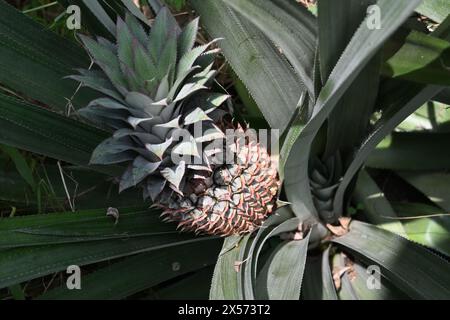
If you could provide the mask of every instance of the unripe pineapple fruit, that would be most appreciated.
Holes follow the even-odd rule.
[[[216,72],[213,68],[214,56],[217,50],[209,49],[212,43],[194,47],[198,26],[198,19],[194,20],[182,30],[168,10],[164,7],[157,16],[149,33],[144,28],[133,16],[127,15],[125,21],[119,18],[117,22],[115,43],[100,37],[96,41],[86,36],[80,37],[98,69],[92,70],[79,70],[80,75],[70,77],[102,93],[105,97],[94,100],[86,107],[80,110],[80,114],[90,120],[113,131],[112,137],[101,143],[94,151],[91,158],[91,164],[112,164],[126,162],[128,166],[120,179],[120,191],[136,186],[143,187],[144,199],[151,198],[155,206],[163,210],[164,220],[178,222],[180,229],[204,234],[225,235],[246,233],[258,227],[271,212],[279,186],[276,167],[265,147],[253,139],[231,137],[236,161],[224,164],[214,160],[228,151],[229,145],[218,148],[208,148],[215,140],[225,138],[225,128],[230,129],[229,114],[220,108],[229,96],[209,91],[208,86],[214,79]],[[239,135],[245,131],[240,125],[232,125]]]

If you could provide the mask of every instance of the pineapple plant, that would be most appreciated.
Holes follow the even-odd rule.
[[[83,13],[83,28],[70,41],[39,25],[5,2],[0,0],[0,126],[1,155],[0,160],[0,205],[0,298],[85,299],[159,298],[262,299],[445,299],[450,296],[448,166],[448,100],[450,7],[439,1],[401,0],[189,0],[186,23],[179,23],[160,0],[141,1],[142,12],[132,0],[96,1],[60,0],[61,6],[78,5]],[[281,131],[279,160],[263,142],[244,135],[256,123],[265,128]],[[215,60],[222,54],[236,76],[226,92],[218,82]],[[67,290],[64,275],[68,265],[78,265],[83,271],[82,290]],[[27,160],[18,149],[43,156]],[[221,161],[231,152],[232,163]],[[201,20],[190,16],[192,8]],[[18,172],[9,172],[13,164]]]

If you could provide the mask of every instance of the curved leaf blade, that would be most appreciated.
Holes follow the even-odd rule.
[[[70,107],[78,108],[84,106],[95,97],[94,92],[83,88],[77,92],[78,84],[64,77],[73,73],[74,68],[88,68],[90,60],[82,49],[71,42],[46,29],[41,25],[20,12],[4,1],[0,1],[0,83],[28,97],[42,102],[56,109],[66,111]]]
[[[394,234],[371,225],[356,221],[353,221],[350,226],[350,232],[343,236],[333,239],[334,242],[344,246],[358,253],[361,258],[377,263],[382,269],[385,276],[391,280],[393,284],[408,294],[411,298],[422,299],[447,299],[450,295],[450,264],[446,261],[422,247]]]
[[[201,16],[201,21],[212,38],[224,38],[219,44],[225,56],[237,75],[247,87],[249,92],[255,100],[271,127],[283,131],[289,122],[304,89],[299,79],[294,73],[291,66],[282,57],[279,52],[267,38],[255,27],[232,10],[229,5],[222,1],[190,0],[191,4]]]
[[[311,97],[314,97],[314,86],[312,77],[317,35],[317,29],[316,20],[312,14],[305,8],[291,1],[270,0],[228,0],[227,3],[240,14],[251,22],[256,26],[272,41],[279,46],[296,71],[299,75],[309,92]]]
[[[129,296],[184,274],[197,270],[214,263],[220,248],[218,240],[210,242],[195,243],[167,248],[137,255],[112,264],[95,272],[83,277],[82,290],[69,290],[65,285],[49,291],[38,298],[42,300],[69,300],[73,299],[80,300],[90,300],[94,299],[111,300],[123,299]]]
[[[308,212],[317,217],[310,190],[308,172],[308,163],[313,142],[319,130],[340,99],[361,71],[384,43],[397,29],[421,1],[398,0],[394,2],[386,0],[381,0],[377,3],[383,13],[382,20],[383,29],[370,30],[366,23],[362,24],[347,47],[320,94],[314,110],[313,117],[305,127],[296,142],[287,160],[285,172],[285,186],[288,199],[292,204],[292,208],[296,214],[302,214]]]
[[[305,266],[309,240],[311,232],[302,240],[283,242],[276,248],[266,263],[258,276],[256,286],[256,292],[260,299],[281,300],[299,300]]]

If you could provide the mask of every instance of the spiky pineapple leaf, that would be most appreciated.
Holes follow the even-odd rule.
[[[428,197],[434,203],[441,208],[446,211],[450,211],[450,196],[449,192],[450,188],[450,174],[446,172],[415,172],[401,171],[397,173],[405,180]]]
[[[0,83],[13,89],[27,97],[43,102],[53,108],[67,112],[70,107],[78,108],[85,105],[96,96],[90,89],[80,89],[74,97],[78,84],[63,77],[73,73],[73,69],[82,67],[87,68],[89,64],[88,56],[78,47],[70,41],[62,38],[26,16],[4,1],[0,1],[0,48]]]
[[[403,291],[412,298],[421,299],[446,299],[450,294],[450,275],[448,271],[450,266],[448,262],[424,248],[394,234],[371,225],[356,221],[353,221],[350,226],[350,232],[342,236],[333,239],[334,242],[350,249],[359,255],[358,256],[369,264],[374,263],[380,266],[382,270],[382,274],[390,279],[394,285]]]
[[[131,14],[127,13],[125,17],[125,20],[126,24],[135,38],[138,39],[138,40],[141,45],[141,46],[146,47],[148,40],[148,35],[142,24]]]
[[[418,12],[426,16],[439,23],[440,23],[445,19],[447,18],[450,13],[450,4],[445,0],[427,0],[422,3],[416,10]]]
[[[179,163],[172,168],[168,168],[168,167],[161,170],[161,175],[177,189],[179,189],[180,185],[185,173],[186,168],[186,164],[185,161],[180,161]]]
[[[134,1],[130,0],[121,0],[121,2],[127,9],[127,10],[142,22],[149,26],[151,25],[148,18],[143,14]]]
[[[450,215],[445,211],[432,205],[413,203],[393,203],[394,208],[402,219],[401,221],[407,235],[410,240],[431,248],[450,256]]]
[[[138,156],[133,162],[125,171],[121,177],[119,191],[120,192],[127,189],[137,185],[154,172],[159,168],[161,162],[150,162],[142,157]]]
[[[196,47],[191,50],[189,49],[185,54],[181,56],[180,60],[177,66],[177,71],[176,73],[178,78],[181,74],[182,75],[195,66],[194,64],[197,60],[211,45],[219,40],[220,39],[216,39],[206,44]]]
[[[98,144],[92,153],[89,164],[96,164],[100,165],[109,164],[114,164],[124,162],[135,158],[134,146],[130,143],[128,143],[122,139],[121,140],[112,138],[109,138]]]
[[[133,56],[134,63],[134,69],[136,70],[136,74],[141,82],[144,83],[151,80],[155,79],[157,73],[157,69],[155,65],[152,61],[150,56],[143,45],[137,42],[133,42],[133,49],[134,57]]]
[[[266,262],[257,278],[256,289],[256,294],[259,299],[281,300],[299,300],[305,266],[309,240],[311,234],[310,231],[304,239],[284,242],[275,248],[273,252]]]
[[[123,63],[120,62],[116,52],[110,48],[88,37],[83,35],[78,35],[86,48],[90,54],[95,63],[97,63],[108,77],[111,82],[118,91],[124,96],[127,92],[127,84],[126,80],[131,80],[129,79],[125,79],[121,71],[121,66],[124,72],[127,70]],[[124,52],[121,59],[123,59]]]
[[[133,42],[136,41],[131,32],[127,24],[119,17],[117,20],[117,55],[120,63],[124,64],[131,69],[134,65],[134,61]]]
[[[205,26],[212,38],[225,38],[219,44],[223,50],[225,56],[238,76],[242,79],[260,108],[264,116],[272,127],[284,131],[304,89],[299,79],[293,72],[291,67],[281,56],[279,52],[265,36],[255,27],[237,14],[224,1],[213,1],[191,0],[193,6],[201,16],[201,21]]]
[[[378,51],[382,45],[397,29],[421,1],[400,0],[393,3],[387,0],[381,0],[377,3],[383,13],[381,21],[383,30],[370,30],[367,24],[363,22],[348,45],[321,92],[317,101],[312,118],[302,131],[293,148],[286,163],[285,174],[285,188],[288,199],[292,204],[292,208],[296,214],[303,214],[308,211],[311,215],[317,215],[311,194],[308,172],[308,163],[314,139],[325,121],[343,95],[361,71]]]
[[[161,0],[148,0],[148,2],[151,7],[156,14],[162,9],[164,5],[163,4]]]
[[[159,12],[154,22],[150,32],[150,40],[148,44],[148,49],[150,52],[154,61],[158,61],[162,56],[162,52],[168,40],[177,36],[181,31],[178,24],[170,12],[168,8],[163,7]]]
[[[413,31],[406,39],[405,43],[397,53],[393,56],[383,65],[382,72],[384,76],[427,84],[433,84],[445,86],[450,86],[450,42],[419,32]]]
[[[356,186],[353,195],[356,206],[363,205],[365,215],[370,223],[377,225],[379,227],[407,238],[408,237],[401,223],[396,219],[397,215],[389,202],[386,198],[383,192],[372,178],[367,171],[363,170],[359,173]]]
[[[195,18],[195,19],[189,22],[183,30],[180,36],[180,37],[178,45],[178,57],[180,58],[182,57],[190,51],[193,47],[195,43],[197,35],[199,24],[199,18]]]
[[[82,0],[84,4],[96,17],[111,34],[114,35],[116,34],[116,28],[115,24],[111,18],[107,13],[99,1]]]
[[[154,299],[154,298],[164,300],[184,300],[188,299],[203,300],[207,300],[209,295],[210,283],[211,278],[213,273],[214,267],[206,267],[206,268],[199,270],[193,274],[181,279],[176,283],[170,284],[157,289],[149,298]]]
[[[220,240],[201,242],[167,248],[142,254],[127,258],[125,260],[113,263],[111,265],[98,270],[93,273],[83,277],[82,290],[69,290],[65,285],[49,291],[38,298],[43,300],[62,299],[110,299],[115,300],[127,298],[129,296],[169,280],[202,268],[206,266],[214,264],[220,248]]]
[[[23,102],[12,97],[0,94],[0,140],[2,143],[39,154],[66,161],[73,164],[87,166],[92,152],[98,143],[103,140],[109,135],[106,132],[34,105]],[[103,168],[103,170],[112,174],[117,174],[117,168],[111,168],[107,169]]]
[[[31,215],[23,217],[9,218],[2,218],[0,225],[0,232],[2,236],[0,243],[0,248],[7,249],[54,244],[75,243],[89,241],[98,241],[123,238],[127,231],[129,237],[136,237],[148,235],[155,235],[169,233],[173,233],[173,226],[166,224],[159,224],[158,212],[154,211],[150,211],[146,208],[141,206],[132,208],[119,208],[120,215],[123,219],[118,224],[113,227],[114,222],[113,218],[106,217],[106,209],[93,209],[77,211],[75,213],[63,212],[51,213],[43,215]],[[153,224],[153,230],[148,234],[148,224]],[[128,231],[133,229],[133,233]]]
[[[77,70],[82,74],[80,75],[76,75],[68,76],[67,79],[72,79],[79,82],[84,86],[91,88],[98,91],[119,101],[123,100],[122,99],[121,95],[117,93],[109,79],[105,77],[103,73],[95,70],[88,70],[81,69]]]
[[[275,236],[280,229],[282,233],[286,229],[293,230],[297,226],[291,221],[283,225],[283,223],[294,217],[292,211],[286,207],[280,208],[265,221],[263,227],[258,230],[253,240],[250,244],[248,249],[242,251],[245,255],[243,260],[246,262],[239,271],[242,272],[242,280],[244,298],[248,300],[255,300],[255,295],[256,273],[262,248],[271,236]]]
[[[240,275],[240,270],[241,264],[246,263],[243,261],[239,261],[240,252],[243,250],[245,251],[246,245],[249,240],[250,234],[245,236],[231,236],[225,239],[215,267],[211,285],[210,295],[210,299],[215,300],[228,300],[232,299],[235,300],[243,299],[243,294],[239,279]]]
[[[330,246],[322,254],[322,255],[317,258],[308,257],[306,262],[304,278],[302,288],[302,298],[306,300],[338,300],[338,298],[330,267],[330,261],[329,257],[330,253]]]
[[[106,209],[75,213],[71,212],[57,214],[32,216],[25,218],[4,218],[0,220],[0,231],[11,239],[2,246],[10,249],[0,251],[0,288],[63,270],[73,264],[81,266],[97,262],[186,244],[210,241],[211,238],[197,237],[185,234],[181,235],[169,225],[160,222],[157,215],[152,215],[144,211],[131,211],[120,216],[116,223],[113,218],[106,216]]]
[[[450,133],[430,132],[395,132],[385,138],[378,145],[369,155],[365,165],[372,168],[397,170],[426,171],[433,171],[448,170],[450,167],[450,150],[441,147],[450,140]]]
[[[323,84],[325,84],[334,67],[357,29],[366,15],[368,7],[376,2],[375,0],[322,0],[317,3],[318,17],[318,29],[320,64],[321,76]]]
[[[345,192],[358,171],[373,149],[390,133],[405,119],[419,107],[429,100],[439,92],[442,90],[439,86],[429,85],[417,92],[413,91],[415,88],[408,89],[408,95],[401,96],[397,104],[393,105],[387,112],[384,112],[382,117],[377,123],[374,130],[370,134],[359,149],[350,165],[345,173],[343,178],[336,192],[334,203],[334,209],[338,212],[342,212],[343,208]]]
[[[166,75],[168,75],[169,83],[170,84],[174,83],[175,71],[175,66],[177,63],[177,38],[173,37],[167,39],[163,50],[160,58],[158,62],[157,70],[158,78],[161,79]]]
[[[284,54],[293,66],[312,97],[314,97],[314,89],[312,77],[312,68],[314,59],[317,37],[317,29],[316,20],[312,14],[305,8],[291,1],[275,0],[230,0],[226,2],[240,14],[251,22],[256,26],[274,43],[278,45]]]
[[[379,79],[379,71],[381,63],[381,54],[378,53],[361,72],[347,91],[330,115],[327,124],[327,139],[323,159],[333,157],[338,152],[346,154],[352,151],[361,141],[366,133],[369,124],[368,120],[373,111],[378,91]],[[318,4],[319,42],[319,59],[323,85],[325,83],[337,62],[367,13],[369,6],[374,4],[376,0],[322,0]],[[342,130],[343,126],[347,130]]]

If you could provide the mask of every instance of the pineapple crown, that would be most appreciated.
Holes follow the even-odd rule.
[[[100,36],[95,40],[86,36],[79,36],[99,70],[78,70],[80,74],[70,77],[107,96],[91,101],[88,106],[79,111],[80,115],[101,126],[114,130],[113,136],[102,142],[94,151],[91,158],[91,164],[112,164],[126,162],[130,163],[120,179],[120,191],[141,184],[144,188],[144,198],[150,197],[154,202],[162,192],[175,192],[182,194],[183,186],[187,173],[192,170],[210,171],[209,161],[204,153],[198,152],[199,146],[223,136],[223,132],[213,124],[220,115],[219,106],[228,99],[227,95],[209,92],[206,87],[215,77],[216,71],[212,69],[216,50],[208,48],[217,40],[194,48],[198,27],[198,19],[193,20],[182,30],[167,8],[162,8],[158,14],[148,34],[140,22],[131,15],[127,14],[124,22],[119,16],[116,26],[116,44]],[[173,154],[193,158],[200,158],[201,165],[190,165],[186,160],[175,163],[172,159]],[[200,137],[195,137],[191,134],[194,124],[201,124],[202,131]],[[177,141],[179,137],[183,137],[181,142]]]

